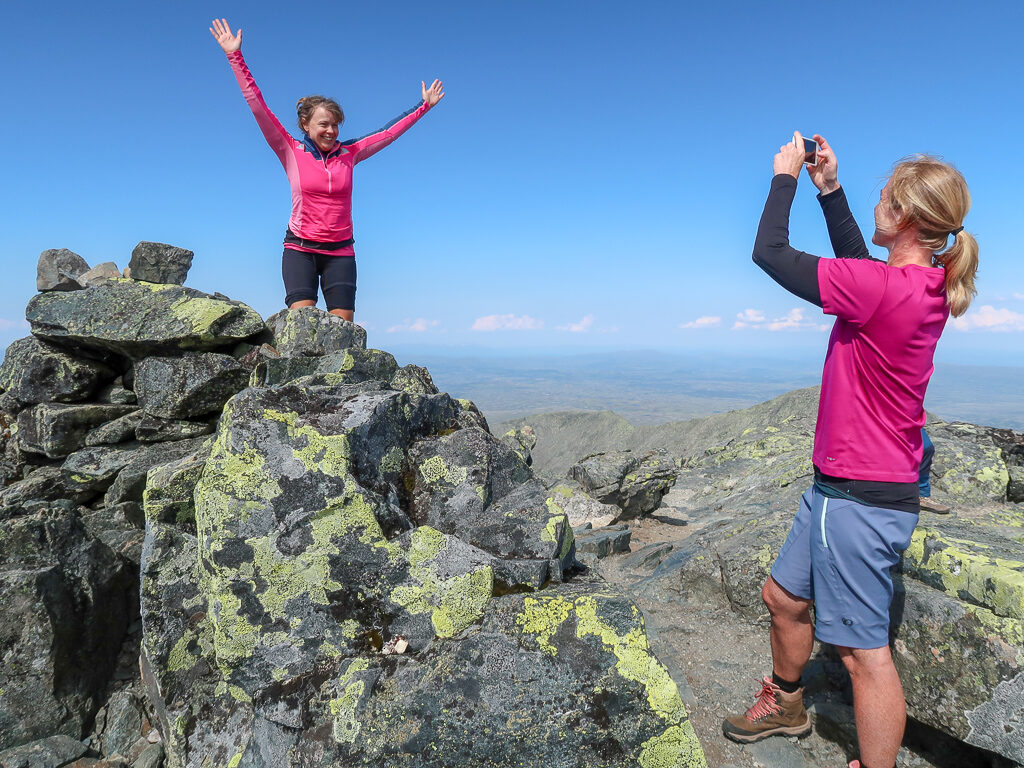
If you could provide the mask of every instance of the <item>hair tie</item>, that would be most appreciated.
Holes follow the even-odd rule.
[[[962,231],[965,229],[962,225],[950,231],[950,234],[954,237]]]

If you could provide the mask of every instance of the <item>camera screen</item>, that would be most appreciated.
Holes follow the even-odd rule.
[[[817,159],[816,155],[818,150],[818,145],[816,141],[812,139],[803,138],[805,155],[805,163],[812,165],[816,165]]]

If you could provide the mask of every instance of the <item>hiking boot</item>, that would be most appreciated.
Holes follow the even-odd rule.
[[[757,702],[742,715],[731,716],[722,721],[723,734],[728,738],[739,743],[751,743],[774,735],[797,736],[807,736],[811,731],[811,722],[802,700],[803,688],[798,689],[795,693],[786,693],[773,683],[771,678],[765,677],[761,682],[762,688],[756,695]]]
[[[945,505],[926,497],[922,497],[920,500],[920,510],[939,514],[949,514],[952,510],[951,506]]]

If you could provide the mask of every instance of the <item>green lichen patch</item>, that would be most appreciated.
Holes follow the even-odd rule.
[[[904,556],[904,570],[909,574],[953,596],[990,610],[998,616],[1024,620],[1024,561],[997,557],[985,544],[955,538],[926,527],[918,527]]]

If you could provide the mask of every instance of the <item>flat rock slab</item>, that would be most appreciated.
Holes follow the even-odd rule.
[[[76,291],[81,287],[77,279],[89,269],[89,265],[81,256],[67,249],[49,249],[41,253],[37,265],[37,276],[36,287],[38,291]]]
[[[613,553],[628,552],[630,540],[632,533],[626,525],[614,525],[600,528],[595,528],[576,535],[576,547],[578,552],[592,554],[599,558],[604,558]]]
[[[179,357],[148,357],[135,366],[134,389],[141,407],[148,415],[168,419],[196,418],[220,411],[227,400],[246,386],[249,378],[249,371],[231,356],[217,353],[186,353]]]
[[[196,421],[181,419],[166,419],[145,415],[141,420],[135,431],[136,438],[142,442],[167,442],[196,437],[212,433],[215,429],[215,425],[209,421]]]
[[[71,405],[44,403],[22,411],[18,417],[18,440],[25,450],[42,454],[52,459],[61,458],[85,446],[86,435],[96,426],[113,420],[135,410],[136,406],[118,405],[97,405],[93,404]]]
[[[366,332],[361,326],[314,307],[306,307],[301,309],[283,310],[267,319],[266,328],[272,337],[271,343],[282,357],[293,356],[320,356],[354,347],[366,348]]]
[[[610,525],[617,521],[622,511],[613,504],[607,504],[599,501],[583,491],[575,485],[562,482],[549,487],[549,494],[550,504],[555,504],[564,511],[573,527],[589,524],[595,528]]]
[[[87,746],[80,741],[64,734],[45,738],[0,752],[0,768],[53,768],[65,765],[87,753]]]
[[[33,337],[27,337],[13,342],[7,349],[0,370],[0,389],[5,390],[23,404],[31,404],[43,402],[76,402],[89,399],[103,381],[113,379],[116,374],[104,363],[71,355],[64,349]]]
[[[129,265],[131,279],[154,283],[184,285],[194,255],[192,251],[167,244],[143,241],[134,248]]]
[[[393,356],[386,352],[354,347],[318,357],[285,357],[265,359],[256,364],[249,381],[250,386],[274,386],[305,376],[319,374],[339,374],[344,376],[345,383],[356,383],[369,380],[391,381],[399,368]]]
[[[85,435],[85,446],[94,446],[115,444],[134,439],[137,428],[142,421],[145,415],[142,410],[132,406],[132,411],[92,429]]]
[[[221,299],[182,286],[155,284],[123,279],[113,280],[78,291],[67,293],[56,292],[36,295],[28,304],[25,314],[35,336],[66,345],[79,344],[86,347],[110,351],[137,359],[151,355],[189,350],[207,350],[230,346],[264,330],[262,318],[251,308],[239,302]]]

